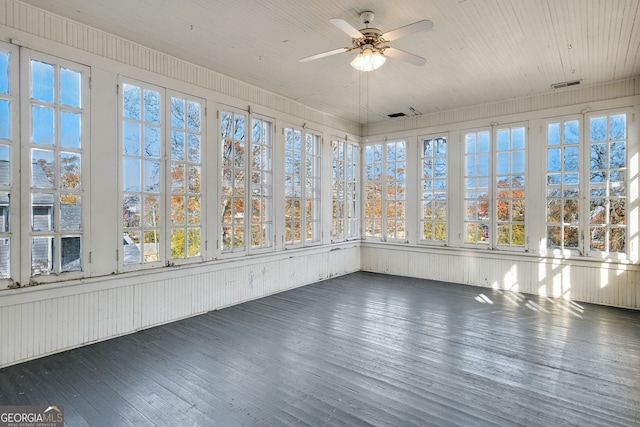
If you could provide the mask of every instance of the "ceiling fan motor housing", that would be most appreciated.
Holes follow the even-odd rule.
[[[369,25],[373,20],[375,15],[374,14],[373,12],[369,11],[365,11],[360,13],[360,18],[363,22],[365,25]]]

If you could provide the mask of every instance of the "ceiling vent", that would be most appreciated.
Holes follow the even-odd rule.
[[[573,80],[575,81],[570,81],[552,84],[551,88],[555,90],[567,88],[574,86],[580,85],[581,84],[581,80]]]
[[[398,113],[389,114],[388,116],[389,118],[393,118],[402,117],[406,116],[406,114],[402,112],[400,112]]]

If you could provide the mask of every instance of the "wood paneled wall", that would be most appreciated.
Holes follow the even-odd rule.
[[[91,279],[70,283],[53,284],[3,291],[0,300],[0,367],[103,340],[261,297],[336,276],[358,271],[360,266],[360,249],[358,244],[345,244],[332,247],[321,247],[257,257],[216,262],[194,267],[167,269],[157,272],[150,272]]]
[[[614,264],[605,262],[566,260],[523,254],[494,253],[487,251],[441,248],[413,247],[371,243],[362,243],[362,270],[374,272],[459,283],[557,298],[621,307],[640,309],[640,267],[636,264]]]

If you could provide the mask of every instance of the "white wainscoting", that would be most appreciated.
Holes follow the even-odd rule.
[[[436,280],[487,287],[509,291],[626,308],[640,309],[640,266],[636,264],[623,264],[585,260],[572,260],[548,258],[525,254],[508,254],[489,251],[402,245],[367,243],[362,243],[362,270],[372,272]]]
[[[143,329],[221,308],[359,270],[360,266],[360,243],[341,244],[222,260],[195,266],[171,268],[63,283],[56,283],[0,292],[0,367],[130,333]]]

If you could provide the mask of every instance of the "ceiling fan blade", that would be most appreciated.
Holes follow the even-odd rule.
[[[388,57],[389,57],[407,62],[417,66],[421,66],[426,64],[426,59],[421,57],[393,47],[390,47],[385,49],[383,54]]]
[[[391,41],[419,32],[433,28],[434,25],[432,21],[428,20],[421,20],[405,26],[395,29],[383,34],[381,37],[387,41]]]
[[[351,25],[342,19],[338,18],[333,18],[328,20],[334,25],[353,38],[360,38],[363,36],[361,32]]]
[[[325,57],[344,52],[349,51],[349,48],[343,47],[345,48],[340,48],[325,52],[317,54],[307,57],[300,59],[299,62],[307,62]]]

